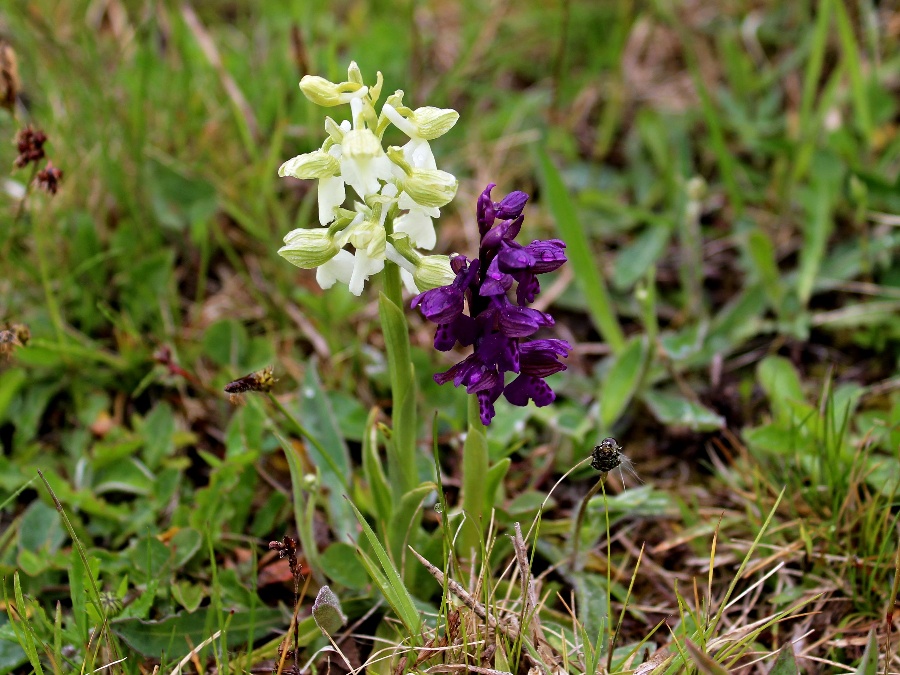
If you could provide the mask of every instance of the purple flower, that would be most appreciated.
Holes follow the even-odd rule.
[[[473,352],[448,370],[433,376],[438,385],[451,382],[478,396],[481,421],[487,426],[495,415],[494,404],[502,394],[514,405],[524,406],[532,399],[537,406],[546,406],[555,399],[555,394],[543,378],[567,368],[559,359],[567,356],[571,349],[568,342],[558,339],[524,340],[542,328],[555,323],[550,315],[528,307],[541,290],[537,275],[556,270],[566,261],[564,242],[557,240],[536,240],[524,247],[515,241],[523,222],[523,211],[529,195],[519,191],[512,192],[499,202],[493,202],[490,194],[495,184],[489,184],[477,201],[477,218],[481,240],[478,260],[456,255],[450,262],[456,278],[450,285],[430,290],[418,295],[413,301],[427,319],[438,324],[433,345],[439,350],[448,351],[458,344],[464,347],[473,346]],[[506,372],[517,375],[509,384],[505,384]],[[507,295],[515,284],[515,303]]]

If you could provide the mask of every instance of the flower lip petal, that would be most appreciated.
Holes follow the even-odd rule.
[[[555,394],[543,379],[524,373],[519,376],[504,389],[504,396],[512,405],[523,406],[527,405],[529,399],[533,400],[538,408],[551,404],[555,399]]]
[[[413,299],[412,306],[418,307],[424,316],[430,321],[441,324],[449,323],[462,313],[464,306],[464,300],[463,293],[453,285],[431,289],[418,295]]]
[[[529,271],[526,272],[521,272],[516,275],[518,282],[516,293],[517,303],[521,306],[525,306],[533,302],[535,298],[541,291],[540,283],[536,276]]]
[[[550,315],[531,308],[509,305],[500,309],[499,314],[499,323],[501,331],[510,337],[529,337],[541,327],[553,325],[554,321]]]
[[[573,348],[568,341],[556,338],[543,339],[533,340],[523,344],[521,350],[523,358],[535,356],[536,357],[546,353],[566,358]]]
[[[480,418],[483,424],[489,425],[495,414],[494,402],[499,398],[503,390],[503,384],[502,379],[492,389],[479,392],[477,396],[479,407]]]
[[[457,337],[454,328],[454,323],[439,324],[436,329],[434,341],[434,346],[437,350],[446,352],[451,350],[457,344]]]
[[[520,354],[521,372],[542,378],[566,369],[566,365],[560,362],[559,357],[565,358],[571,350],[571,346],[567,341],[558,339],[544,339],[530,341],[520,347]]]

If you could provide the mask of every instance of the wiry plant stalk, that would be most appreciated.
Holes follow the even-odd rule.
[[[606,479],[607,475],[605,472],[586,495],[581,502],[575,523],[575,528],[573,534],[573,548],[569,568],[573,572],[578,570],[577,560],[579,551],[581,530],[588,502],[602,489]]]
[[[578,556],[581,530],[588,502],[603,488],[608,472],[623,464],[623,457],[620,446],[614,438],[606,438],[592,450],[591,466],[602,472],[599,480],[586,495],[581,502],[575,523],[575,529],[573,533],[573,550],[569,568],[573,572],[578,570]],[[629,462],[625,461],[627,466]]]

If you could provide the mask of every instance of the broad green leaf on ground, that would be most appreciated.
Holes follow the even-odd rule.
[[[596,635],[608,625],[609,616],[608,607],[607,581],[606,577],[593,573],[579,572],[572,575],[578,604],[579,619],[588,635]]]
[[[4,635],[0,633],[0,675],[4,675],[14,670],[28,661],[28,657],[14,638],[14,633],[12,641]],[[4,614],[0,619],[5,624],[6,618]],[[0,631],[3,631],[4,626],[0,624]]]
[[[350,492],[350,479],[352,472],[349,453],[330,403],[322,387],[314,361],[309,361],[306,373],[298,398],[299,416],[310,433],[320,444],[324,454],[312,443],[305,444],[306,452],[319,471],[322,484],[327,488],[328,507],[337,540],[344,541],[357,537],[352,513],[345,498]]]
[[[13,397],[26,381],[26,371],[21,368],[10,368],[4,372],[0,372],[0,419],[3,419],[4,414]]]
[[[137,459],[132,457],[110,464],[95,474],[93,489],[96,494],[113,493],[121,493],[135,495],[147,495],[152,492],[155,480],[153,473],[142,463]]]
[[[683,362],[697,354],[702,349],[708,330],[708,324],[704,321],[692,324],[677,331],[665,331],[659,335],[659,345],[666,355],[674,362]]]
[[[642,394],[642,399],[657,419],[667,426],[686,427],[694,431],[710,431],[723,428],[725,424],[724,418],[697,401],[691,400],[679,394],[650,390]]]
[[[769,675],[799,675],[800,673],[794,654],[792,644],[788,643],[780,649],[771,670],[769,671]]]
[[[322,567],[328,577],[339,584],[355,590],[364,589],[370,582],[365,568],[357,557],[355,547],[345,542],[334,542],[323,551],[320,557]]]
[[[137,652],[148,657],[159,658],[163,655],[170,659],[181,658],[211,635],[207,627],[211,618],[211,608],[207,607],[192,613],[182,612],[158,621],[146,621],[138,619],[120,619],[111,621],[110,626],[113,632]],[[257,639],[277,630],[283,630],[288,625],[282,610],[265,608],[235,612],[231,615],[227,635],[228,648],[247,643],[248,638]]]
[[[173,438],[176,428],[175,416],[170,405],[164,401],[155,406],[143,421],[141,431],[145,441],[143,457],[148,468],[154,470],[159,466],[163,459],[171,454],[174,448],[174,442]]]
[[[670,240],[672,229],[666,226],[650,225],[631,243],[624,247],[617,255],[611,280],[611,286],[620,291],[624,291],[633,287],[635,283],[645,275],[648,269],[663,253]]]
[[[773,411],[779,419],[784,420],[784,414],[789,408],[790,403],[804,402],[805,398],[799,374],[788,359],[778,356],[769,356],[762,360],[757,367],[757,378],[772,404]]]
[[[613,363],[607,371],[602,383],[599,395],[601,424],[603,429],[610,429],[630,402],[637,391],[644,368],[647,341],[643,335],[630,339],[626,347],[618,354],[613,356]]]

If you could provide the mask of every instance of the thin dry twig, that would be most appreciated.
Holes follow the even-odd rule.
[[[519,633],[517,622],[512,618],[507,622],[502,623],[487,610],[484,605],[474,598],[463,586],[453,579],[446,579],[448,589],[472,611],[492,628],[497,629],[504,633],[510,640],[515,641]],[[418,553],[415,549],[409,546],[410,550],[442,587],[446,581],[443,572]]]
[[[538,611],[539,607],[535,585],[531,572],[526,545],[522,535],[520,524],[517,521],[514,525],[514,535],[512,539],[521,580],[523,603],[523,615],[522,625],[529,627],[533,644],[544,663],[558,665],[559,659],[553,652],[544,634]]]

